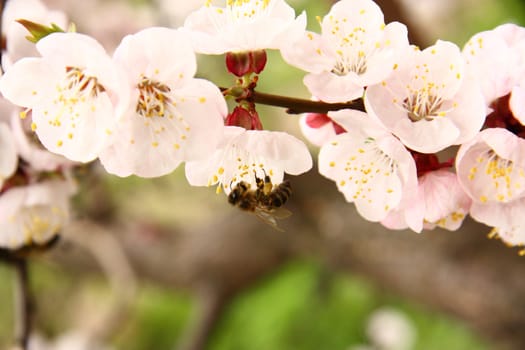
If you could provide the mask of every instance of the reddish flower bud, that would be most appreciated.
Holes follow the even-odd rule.
[[[247,52],[228,52],[226,55],[226,65],[229,72],[239,77],[243,76],[250,73],[254,73],[259,74],[264,68],[267,60],[267,56],[265,50],[257,50],[259,51]]]
[[[248,52],[228,52],[226,55],[226,65],[229,72],[239,77],[241,77],[249,73],[251,68],[250,63],[250,58]]]
[[[306,124],[312,128],[319,128],[323,126],[328,123],[332,123],[332,125],[336,134],[346,133],[345,132],[347,131],[331,119],[327,114],[315,113],[308,113],[306,119]]]
[[[259,118],[258,113],[254,110],[248,110],[242,107],[238,106],[233,110],[233,112],[228,115],[225,121],[225,126],[237,126],[245,128],[247,130],[262,130],[263,128]]]
[[[257,50],[259,51],[254,51],[250,52],[250,64],[251,68],[254,73],[258,74],[263,70],[265,66],[267,61],[267,57],[266,52],[265,50]]]
[[[411,151],[412,156],[416,162],[417,174],[419,178],[429,172],[434,171],[445,168],[450,168],[454,166],[454,160],[456,159],[452,158],[444,162],[440,162],[438,156],[435,154],[425,154],[413,151]]]

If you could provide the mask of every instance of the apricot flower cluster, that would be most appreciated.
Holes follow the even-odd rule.
[[[285,132],[264,129],[258,114],[255,89],[267,62],[266,49],[279,50],[286,62],[305,71],[304,83],[312,95],[310,103],[327,107],[325,112],[305,113],[299,121],[305,137],[320,148],[318,162],[319,172],[334,182],[347,201],[355,204],[362,217],[393,229],[408,228],[416,232],[437,227],[456,231],[467,215],[494,228],[493,233],[511,245],[525,245],[525,226],[519,216],[525,206],[525,29],[510,23],[475,35],[462,50],[453,43],[440,40],[423,50],[409,43],[406,25],[396,22],[386,24],[381,9],[371,0],[339,0],[320,21],[320,33],[306,31],[306,13],[298,15],[284,0],[229,0],[219,7],[208,1],[202,8],[190,14],[181,28],[148,28],[125,37],[111,55],[92,36],[56,30],[44,34],[31,49],[18,34],[23,27],[13,19],[22,18],[53,28],[66,27],[65,18],[36,5],[37,14],[26,13],[12,0],[5,17],[8,22],[7,41],[0,91],[11,109],[24,118],[0,118],[0,202],[2,227],[14,226],[12,218],[20,218],[22,230],[6,229],[0,230],[0,246],[15,247],[31,239],[41,240],[50,235],[35,233],[35,226],[57,229],[63,221],[47,219],[56,213],[65,217],[68,189],[59,197],[49,195],[69,179],[66,169],[74,162],[86,163],[98,159],[109,173],[121,176],[157,177],[170,173],[184,162],[188,183],[197,186],[214,186],[228,194],[242,181],[253,189],[263,177],[275,186],[283,182],[284,174],[299,175],[311,169],[313,161],[304,142]],[[221,89],[211,82],[197,77],[196,54],[226,54],[227,70],[235,76],[235,86]],[[30,128],[37,136],[47,157],[65,157],[51,170],[37,165],[26,136]],[[61,200],[51,205],[35,198],[18,194],[29,190]],[[38,175],[45,170],[57,175],[45,189]],[[362,100],[363,109],[351,109],[350,101]],[[225,97],[234,99],[234,107],[229,113]],[[442,151],[457,152],[454,157],[443,158]],[[349,108],[331,108],[336,103]],[[23,165],[17,164],[17,158],[25,159]]]

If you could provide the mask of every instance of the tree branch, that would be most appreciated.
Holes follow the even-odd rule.
[[[362,99],[357,99],[353,101],[342,103],[329,103],[289,97],[271,94],[263,93],[255,91],[250,91],[249,95],[246,99],[253,102],[273,106],[287,108],[287,113],[291,114],[314,113],[322,113],[324,114],[330,111],[335,111],[343,109],[352,109],[361,111],[365,111],[365,108]],[[227,88],[221,87],[221,91],[227,91]]]
[[[27,350],[32,326],[32,315],[33,307],[29,284],[28,264],[26,258],[20,258],[12,261],[12,265],[15,273],[14,288],[15,318],[15,336],[16,342],[21,350]]]

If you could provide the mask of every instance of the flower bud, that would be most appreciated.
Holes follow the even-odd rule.
[[[327,114],[315,113],[308,113],[306,119],[306,123],[309,127],[317,129],[317,128],[321,128],[323,126],[328,123],[332,123],[332,125],[336,134],[340,134],[346,132],[342,127],[330,118]]]
[[[245,128],[247,130],[262,130],[263,128],[259,118],[258,113],[254,110],[248,110],[242,107],[237,106],[232,113],[228,115],[225,121],[225,126],[236,126]]]
[[[242,52],[228,52],[226,55],[226,65],[229,72],[239,77],[241,77],[247,74],[254,73],[258,74],[264,69],[267,59],[266,52],[263,50],[256,50],[258,51]]]

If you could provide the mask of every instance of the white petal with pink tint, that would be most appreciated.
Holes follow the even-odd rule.
[[[15,140],[11,130],[7,124],[0,122],[0,188],[1,190],[4,180],[8,178],[15,172],[18,161],[18,154],[16,148]]]
[[[125,68],[134,96],[120,122],[114,135],[114,142],[100,154],[100,160],[107,171],[118,176],[128,176],[132,174],[144,177],[153,177],[165,175],[173,171],[181,162],[201,159],[207,157],[214,151],[222,136],[223,119],[227,113],[226,103],[220,90],[209,81],[193,78],[196,71],[196,59],[188,37],[180,31],[166,28],[148,28],[125,38],[115,52],[115,60]]]
[[[33,128],[44,146],[49,150],[76,161],[87,162],[95,159],[108,142],[121,114],[128,103],[130,91],[120,68],[116,66],[100,44],[94,39],[85,35],[74,33],[53,33],[37,42],[37,48],[43,57],[38,58],[27,58],[17,61],[4,75],[0,81],[0,90],[5,97],[14,103],[32,110]]]
[[[20,157],[26,162],[28,163],[33,170],[42,171],[55,171],[58,169],[70,168],[77,163],[57,154],[52,153],[45,149],[35,137],[29,126],[27,122],[31,123],[29,119],[23,120],[19,117],[18,113],[14,112],[11,117],[10,125],[15,139],[16,147]]]
[[[395,209],[416,187],[416,172],[415,163],[411,155],[399,141],[385,130],[381,125],[368,117],[365,113],[349,110],[328,113],[331,117],[348,131],[334,137],[322,147],[319,156],[319,172],[326,177],[333,180],[348,202],[354,202],[359,213],[366,219],[372,221],[379,221],[385,218],[391,210]]]
[[[343,102],[362,97],[364,87],[377,83],[386,78],[391,73],[392,63],[408,44],[406,27],[400,23],[394,22],[385,26],[383,15],[380,8],[372,0],[343,0],[335,3],[328,14],[322,20],[322,34],[307,33],[296,43],[282,49],[283,57],[289,64],[296,66],[310,73],[305,77],[304,82],[312,94],[321,100],[328,102]]]
[[[225,128],[224,138],[213,154],[207,159],[186,163],[186,176],[190,184],[196,186],[218,186],[218,190],[222,188],[228,194],[237,182],[244,181],[254,188],[256,187],[256,177],[261,178],[268,174],[273,184],[278,184],[283,181],[284,173],[299,175],[309,170],[312,166],[312,160],[306,145],[301,141],[287,133],[261,130],[248,130],[238,127],[229,126]]]
[[[306,17],[304,13],[296,18],[294,9],[282,0],[259,1],[255,0],[248,0],[244,1],[227,1],[226,7],[219,7],[211,5],[211,1],[207,2],[206,6],[190,14],[185,21],[184,28],[191,36],[195,51],[200,53],[211,54],[219,54],[228,52],[251,51],[266,49],[278,49],[300,38],[305,29],[306,23]]]
[[[408,147],[421,153],[435,153],[449,146],[467,141],[474,136],[481,127],[485,117],[485,102],[479,88],[471,78],[464,76],[464,62],[457,46],[449,42],[440,41],[423,51],[418,51],[413,48],[407,49],[403,58],[395,63],[391,76],[380,84],[369,86],[365,96],[366,110],[378,119]]]
[[[0,247],[11,249],[16,249],[31,243],[42,244],[48,241],[60,232],[69,219],[69,199],[76,189],[70,180],[51,180],[40,183],[26,186],[13,187],[9,189],[0,196]]]
[[[511,92],[513,87],[525,78],[525,29],[513,24],[507,24],[497,27],[493,30],[486,31],[475,34],[467,43],[463,49],[463,55],[467,62],[467,72],[478,79],[488,106],[495,100]]]
[[[509,202],[525,195],[525,141],[506,130],[501,128],[484,129],[475,139],[461,146],[456,159],[456,169],[460,183],[471,198],[477,203]]]
[[[508,203],[497,203],[483,204],[474,202],[470,211],[470,215],[477,221],[493,227],[492,234],[495,234],[505,242],[510,245],[514,245],[525,246],[525,226],[523,223],[523,213],[525,209],[525,198],[521,198]]]

